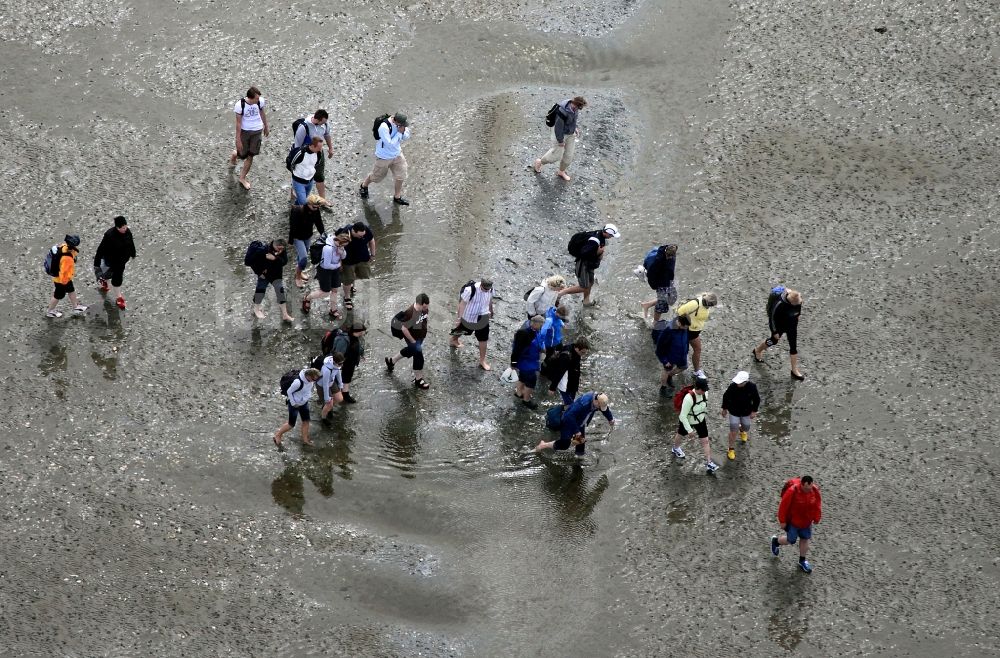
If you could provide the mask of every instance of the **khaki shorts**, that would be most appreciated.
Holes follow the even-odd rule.
[[[241,131],[241,147],[238,151],[238,158],[243,159],[249,156],[254,156],[260,153],[262,142],[262,131]]]
[[[407,163],[404,156],[401,154],[395,158],[390,160],[385,159],[375,158],[375,164],[370,176],[371,182],[376,183],[382,181],[390,170],[392,172],[394,181],[402,181],[406,179],[407,175]]]
[[[344,285],[349,285],[358,279],[371,279],[371,270],[369,261],[350,265],[346,265],[342,266],[342,277]]]

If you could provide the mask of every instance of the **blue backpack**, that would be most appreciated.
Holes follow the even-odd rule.
[[[786,287],[780,284],[773,287],[770,292],[767,303],[767,315],[770,317],[774,308],[780,299],[782,294],[786,291]]]
[[[653,268],[656,260],[659,253],[659,247],[653,247],[646,255],[643,261],[643,265],[644,269],[648,271]]]
[[[561,425],[563,413],[563,407],[560,405],[556,405],[548,410],[546,413],[546,425],[549,430],[557,431],[561,429]]]

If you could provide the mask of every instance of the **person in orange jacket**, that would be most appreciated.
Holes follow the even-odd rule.
[[[79,252],[80,239],[79,235],[66,235],[63,244],[59,244],[52,256],[51,270],[54,290],[45,315],[50,318],[60,318],[63,314],[55,308],[62,299],[68,295],[73,308],[74,314],[80,315],[84,313],[88,307],[80,303],[74,288],[73,281],[76,260]]]
[[[799,569],[808,574],[812,572],[812,567],[806,557],[812,533],[812,524],[820,522],[822,514],[821,490],[815,485],[812,476],[805,475],[800,478],[791,478],[782,489],[781,500],[777,515],[779,523],[786,530],[780,535],[773,535],[770,542],[772,555],[779,556],[779,546],[795,544],[799,539]]]

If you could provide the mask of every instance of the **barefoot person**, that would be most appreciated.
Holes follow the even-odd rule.
[[[515,396],[521,398],[524,405],[531,409],[537,409],[538,405],[532,398],[537,382],[543,348],[539,336],[539,332],[545,320],[542,316],[533,316],[514,335],[510,360],[510,367],[517,371],[518,379],[515,389]]]
[[[735,441],[738,432],[741,442],[746,443],[749,437],[748,433],[753,421],[756,417],[761,402],[757,387],[754,383],[749,381],[749,373],[745,371],[738,371],[723,395],[721,411],[723,418],[728,418],[729,427],[727,456],[729,460],[735,460]]]
[[[701,441],[704,455],[706,472],[712,473],[720,468],[712,459],[709,434],[707,424],[707,392],[709,385],[706,379],[699,378],[694,382],[693,389],[685,394],[679,414],[679,422],[674,438],[672,452],[677,459],[684,459],[686,455],[680,445],[683,438],[695,432]]]
[[[578,112],[587,106],[587,101],[581,96],[577,96],[559,103],[554,109],[553,135],[553,144],[547,152],[540,158],[535,160],[533,166],[535,172],[540,174],[543,165],[559,162],[557,176],[568,182],[571,178],[566,171],[571,163],[575,152],[575,143],[579,133],[577,125]]]
[[[486,359],[487,353],[487,343],[490,332],[490,320],[493,314],[493,282],[489,279],[484,278],[477,282],[471,281],[461,288],[457,316],[457,326],[451,331],[450,346],[457,349],[462,347],[460,336],[474,334],[479,346],[479,366],[486,371],[490,372],[491,368]]]
[[[405,346],[397,355],[385,357],[385,363],[389,373],[392,373],[397,362],[403,358],[413,358],[413,384],[417,389],[426,390],[430,388],[430,384],[423,378],[422,373],[424,365],[423,344],[426,337],[429,306],[429,296],[424,293],[420,293],[416,297],[414,304],[396,314],[391,323],[391,332],[394,337],[404,340]]]
[[[358,322],[352,325],[348,332],[349,338],[347,348],[344,353],[345,357],[341,375],[343,383],[342,390],[344,402],[350,404],[359,402],[350,392],[350,388],[356,369],[364,357],[364,344],[363,340],[367,329],[363,323]]]
[[[99,288],[102,293],[108,292],[110,279],[110,289],[117,305],[122,310],[126,310],[126,302],[121,290],[125,268],[128,261],[137,257],[133,238],[125,216],[116,216],[114,220],[114,226],[105,232],[94,258],[94,266]]]
[[[320,392],[323,405],[321,412],[321,419],[325,419],[335,405],[339,404],[344,401],[343,391],[342,367],[345,361],[345,356],[341,352],[337,352],[327,356],[322,360],[320,383]]]
[[[282,437],[295,426],[297,420],[300,416],[302,420],[302,444],[312,445],[309,435],[310,420],[309,403],[315,384],[321,377],[320,371],[313,368],[299,370],[296,376],[294,371],[283,376],[281,384],[284,390],[288,412],[288,420],[278,428],[273,438],[274,443],[280,447],[282,443]],[[286,378],[290,379],[294,377],[289,383]]]
[[[576,399],[563,413],[560,428],[560,439],[555,441],[541,441],[535,448],[536,453],[546,449],[565,450],[574,445],[577,456],[585,454],[586,429],[598,410],[605,416],[611,428],[615,427],[615,420],[609,406],[609,399],[605,393],[589,392]]]
[[[525,298],[525,307],[528,319],[535,315],[546,316],[547,312],[558,304],[559,294],[566,286],[565,277],[557,274],[548,277],[528,292]]]
[[[660,395],[666,397],[671,395],[674,388],[673,376],[682,372],[687,369],[688,339],[688,329],[691,321],[685,316],[679,316],[668,322],[662,319],[654,325],[651,335],[655,344],[654,351],[662,367],[660,374]]]
[[[79,251],[80,239],[78,235],[66,235],[62,244],[56,246],[51,256],[51,265],[48,272],[52,279],[54,288],[46,313],[47,318],[62,318],[62,313],[56,309],[60,301],[68,295],[75,315],[82,315],[89,308],[79,302],[73,282],[76,261]]]
[[[770,337],[753,349],[753,356],[756,362],[763,362],[762,355],[767,348],[775,345],[779,342],[782,335],[786,335],[788,341],[792,378],[800,381],[805,379],[798,367],[797,336],[797,328],[803,300],[800,292],[792,289],[786,289],[783,285],[773,288],[768,300],[767,307]]]
[[[808,575],[813,569],[807,559],[807,555],[812,535],[812,525],[820,522],[822,515],[822,506],[821,495],[811,476],[806,475],[799,478],[793,478],[784,485],[777,515],[779,523],[785,531],[771,537],[770,544],[772,555],[779,556],[779,546],[792,545],[799,541],[799,568]]]
[[[578,279],[578,285],[566,288],[558,292],[558,298],[566,295],[583,293],[583,306],[593,306],[591,299],[591,292],[593,287],[597,282],[596,271],[600,266],[605,250],[605,246],[608,239],[620,237],[620,233],[615,225],[609,223],[599,230],[579,232],[573,235],[570,241],[568,251],[576,260],[575,272]]]
[[[326,231],[322,219],[320,209],[327,201],[317,194],[308,194],[305,205],[293,205],[289,212],[289,234],[288,243],[294,246],[296,252],[295,285],[300,288],[304,287],[308,278],[305,272],[309,264],[309,251],[310,241],[315,231],[320,235],[324,235]]]
[[[286,297],[283,281],[283,268],[288,261],[287,250],[287,243],[281,239],[277,239],[268,244],[254,241],[248,249],[246,260],[257,278],[252,307],[254,315],[259,319],[264,319],[266,315],[261,306],[267,290],[268,286],[272,286],[284,321],[291,322],[294,318],[287,312]]]
[[[246,96],[235,103],[234,107],[236,130],[236,147],[230,157],[230,165],[235,166],[238,159],[245,160],[238,178],[244,189],[248,190],[252,187],[247,179],[254,157],[260,153],[262,142],[262,136],[269,135],[269,128],[267,119],[264,109],[266,103],[257,87],[251,86],[248,90]]]
[[[635,271],[642,274],[651,288],[657,293],[655,299],[640,304],[645,318],[650,308],[654,310],[654,323],[661,319],[662,314],[669,312],[670,308],[677,300],[677,291],[674,283],[677,245],[667,244],[656,248],[648,253],[642,266]]]

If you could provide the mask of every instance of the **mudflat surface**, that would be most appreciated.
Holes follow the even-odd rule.
[[[994,3],[818,2],[586,2],[556,9],[548,2],[135,2],[51,1],[43,8],[1,0],[0,213],[9,244],[0,253],[0,323],[7,366],[0,388],[7,408],[0,452],[0,655],[141,656],[808,655],[988,656],[997,654],[998,518],[992,415],[997,389],[998,17]],[[358,313],[373,329],[352,391],[362,400],[313,430],[317,447],[276,452],[269,438],[285,413],[276,385],[280,373],[311,358],[328,323],[317,313],[281,327],[272,297],[265,322],[250,320],[251,280],[241,262],[247,241],[286,235],[288,125],[319,105],[330,110],[336,153],[327,166],[333,227],[364,219],[380,239],[374,279],[360,289]],[[596,348],[584,369],[584,387],[608,391],[621,427],[607,437],[598,417],[586,460],[533,456],[528,449],[545,435],[541,413],[523,410],[498,379],[527,287],[553,271],[571,275],[567,236],[610,219],[623,231],[600,270],[596,309],[572,301],[568,335],[587,334]],[[698,458],[677,465],[668,454],[675,414],[656,394],[657,367],[637,304],[651,292],[630,274],[650,245],[677,241],[680,294],[715,290],[722,300],[703,336],[715,402],[736,369],[749,369],[766,399],[753,438],[715,477],[704,477]],[[797,574],[790,549],[775,561],[766,549],[782,480],[808,471],[824,492],[824,520],[815,533],[812,576]],[[388,185],[375,186],[367,207],[353,194],[371,159],[370,119],[397,108],[411,115],[409,208],[392,208]],[[462,281],[491,274],[499,290],[488,374],[475,369],[472,348],[450,353],[445,339]],[[388,319],[422,290],[432,297],[428,393],[414,392],[404,363],[389,377],[379,363],[399,346],[388,334]],[[804,291],[799,348],[807,381],[793,384],[781,349],[751,365],[749,350],[763,335],[766,291],[780,281]],[[551,102],[580,92],[588,98],[571,184],[526,169],[549,140],[540,119]],[[225,162],[232,142],[232,104],[250,84],[259,85],[271,104],[272,133],[243,193]],[[119,212],[128,216],[140,253],[126,273],[127,312],[102,303],[87,274],[100,234]],[[44,319],[50,284],[39,270],[44,250],[68,231],[84,236],[77,286],[90,309],[84,318]],[[712,418],[713,449],[724,460],[725,427]]]

